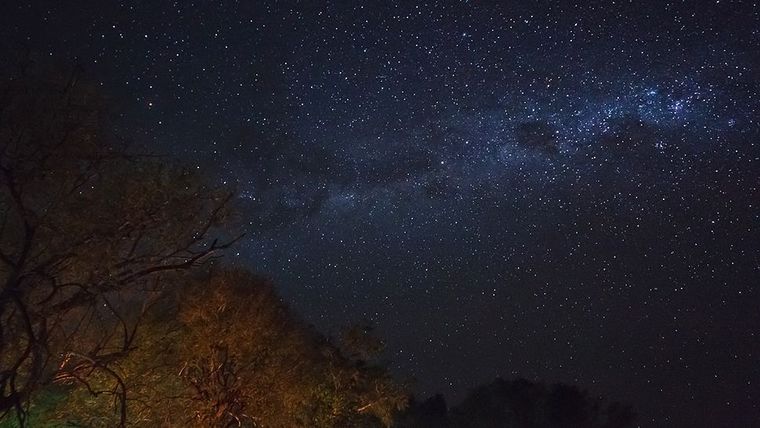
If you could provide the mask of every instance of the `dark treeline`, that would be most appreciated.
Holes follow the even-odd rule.
[[[266,427],[433,427],[629,427],[634,417],[626,406],[605,403],[569,385],[546,386],[522,380],[498,381],[476,389],[459,405],[449,409],[439,395],[421,403],[409,397],[410,384],[394,379],[378,358],[383,346],[367,327],[353,327],[338,338],[327,338],[292,314],[269,282],[247,271],[225,267],[221,255],[243,235],[234,232],[235,207],[232,191],[214,186],[190,170],[167,164],[165,159],[135,153],[109,131],[107,104],[94,88],[68,73],[40,73],[24,66],[14,77],[4,76],[0,96],[0,426],[71,426],[94,427],[135,426]]]
[[[617,402],[607,403],[597,397],[593,397],[575,386],[562,384],[548,386],[523,379],[508,381],[500,378],[489,384],[480,386],[471,391],[461,403],[449,409],[444,398],[439,394],[421,402],[410,399],[408,406],[398,417],[396,426],[407,428],[440,427],[444,428],[533,427],[590,427],[607,428],[632,426],[636,416],[630,407]]]

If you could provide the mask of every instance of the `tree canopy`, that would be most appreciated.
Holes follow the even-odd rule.
[[[157,310],[145,319],[134,342],[134,350],[112,367],[127,386],[126,400],[130,426],[188,426],[211,427],[243,426],[298,427],[373,426],[390,425],[395,413],[406,405],[406,391],[391,378],[383,367],[352,357],[295,317],[275,293],[271,284],[244,271],[234,270],[206,273],[192,279],[156,304]],[[118,415],[113,411],[112,398],[107,394],[92,394],[112,388],[112,380],[107,375],[91,380],[88,388],[77,387],[76,382],[64,382],[68,392],[44,418],[84,426],[113,426],[118,424]]]
[[[549,386],[524,379],[518,379],[510,381],[498,378],[494,382],[474,388],[459,404],[449,410],[443,397],[438,395],[421,402],[412,401],[409,407],[398,419],[398,426],[405,428],[441,427],[446,428],[487,428],[491,427],[538,428],[621,428],[633,426],[635,415],[630,407],[617,402],[606,402],[602,399],[591,395],[575,386],[563,384],[557,384]]]
[[[25,75],[6,80],[0,87],[0,415],[11,411],[23,422],[31,395],[41,386],[63,377],[84,382],[83,374],[104,373],[116,377],[109,366],[132,349],[136,323],[153,293],[172,281],[173,274],[201,265],[235,240],[223,242],[211,236],[226,217],[231,193],[210,187],[188,170],[167,166],[155,158],[130,154],[109,130],[100,96],[72,75]],[[123,386],[111,392],[123,402]],[[112,332],[102,329],[112,321],[119,325]]]

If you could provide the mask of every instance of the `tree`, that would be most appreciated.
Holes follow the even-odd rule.
[[[304,427],[368,426],[391,425],[396,412],[406,405],[407,397],[405,389],[392,379],[386,368],[372,361],[372,351],[379,351],[377,341],[365,336],[351,343],[374,344],[360,353],[356,347],[346,350],[336,345],[294,316],[276,293],[272,285],[244,271],[225,271],[212,276],[182,299],[180,317],[189,335],[180,345],[185,355],[194,356],[182,363],[193,366],[222,349],[226,357],[234,360],[241,389],[234,394],[243,398],[245,412],[251,419],[264,426]]]
[[[593,397],[576,386],[557,384],[550,386],[521,379],[510,381],[497,378],[494,382],[474,388],[460,404],[447,411],[445,401],[439,396],[419,404],[414,403],[400,416],[398,426],[408,428],[419,428],[432,426],[455,428],[483,427],[548,428],[623,428],[633,426],[635,415],[630,407],[614,402],[608,403],[598,397]]]
[[[350,357],[324,337],[297,319],[276,294],[271,284],[244,271],[224,269],[196,278],[178,290],[173,297],[162,300],[145,322],[135,341],[136,350],[113,366],[128,386],[126,400],[132,426],[171,426],[226,427],[230,426],[309,427],[373,427],[391,424],[396,412],[406,404],[406,393],[389,375],[383,367]],[[85,426],[113,426],[118,420],[107,395],[94,396],[87,388],[72,384],[72,389],[45,419]],[[111,381],[103,375],[97,383],[90,383],[94,389],[106,389]]]
[[[408,408],[398,416],[395,426],[399,428],[444,428],[449,427],[448,414],[448,408],[445,399],[441,394],[437,394],[419,403],[413,396],[410,400]]]
[[[0,84],[0,417],[13,414],[24,427],[31,396],[52,381],[81,383],[94,395],[108,395],[115,399],[120,409],[118,425],[126,425],[128,388],[112,365],[132,352],[140,318],[144,316],[153,295],[170,281],[172,274],[201,265],[233,242],[234,238],[222,243],[210,236],[229,214],[230,193],[208,187],[189,171],[163,166],[160,159],[130,155],[107,127],[103,100],[93,88],[79,81],[78,74],[46,76],[27,71]],[[89,379],[94,376],[107,376],[112,384],[103,390],[90,389]]]

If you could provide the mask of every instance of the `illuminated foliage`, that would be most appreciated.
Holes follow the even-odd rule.
[[[0,84],[0,303],[0,416],[14,415],[23,426],[32,394],[55,381],[88,384],[91,377],[111,377],[112,387],[95,393],[112,397],[120,404],[120,426],[126,423],[126,385],[111,365],[128,355],[133,348],[136,328],[152,296],[180,272],[200,265],[228,245],[208,236],[227,216],[228,193],[205,186],[199,178],[183,170],[162,165],[158,160],[130,154],[107,130],[102,104],[96,91],[78,81],[76,72],[64,77],[26,74]]]
[[[268,283],[241,271],[225,271],[195,279],[172,298],[160,302],[156,315],[146,322],[134,343],[135,351],[113,366],[127,385],[129,424],[136,426],[196,426],[200,427],[255,426],[296,427],[375,426],[390,425],[396,412],[405,406],[407,394],[382,367],[349,357],[337,347],[293,316]],[[79,386],[60,402],[50,418],[88,426],[110,426],[119,420],[110,399],[106,393],[95,397],[90,390]],[[109,380],[104,376],[94,389],[107,387]],[[104,411],[111,415],[101,420]]]

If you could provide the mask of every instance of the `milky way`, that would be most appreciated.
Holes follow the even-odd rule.
[[[760,7],[750,2],[462,2],[423,3],[285,2],[113,3],[93,3],[70,9],[53,1],[3,7],[2,48],[11,58],[21,49],[38,57],[78,63],[120,103],[118,123],[139,144],[176,156],[214,179],[236,186],[248,236],[231,255],[235,262],[271,276],[294,307],[319,328],[329,332],[361,319],[374,323],[387,343],[387,357],[399,375],[414,376],[418,395],[442,392],[455,400],[471,387],[499,375],[572,382],[635,405],[645,426],[747,426],[760,419],[760,341],[757,280],[760,260],[760,175],[759,118]]]

